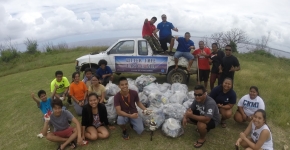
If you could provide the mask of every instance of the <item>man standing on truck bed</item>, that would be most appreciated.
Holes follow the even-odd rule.
[[[190,39],[190,34],[191,33],[187,32],[185,33],[185,37],[180,37],[176,36],[175,38],[177,42],[178,40],[178,46],[174,55],[175,69],[175,71],[178,67],[178,61],[180,57],[185,57],[188,61],[188,66],[187,71],[189,72],[192,65],[193,64],[194,56],[190,53],[191,49],[195,49],[194,44],[195,43],[191,40]]]
[[[169,51],[171,54],[174,44],[174,36],[173,38],[171,30],[173,30],[177,32],[178,32],[178,29],[176,27],[175,28],[171,22],[167,22],[167,18],[165,14],[164,14],[160,17],[162,18],[162,22],[161,22],[157,25],[157,29],[153,32],[156,33],[159,31],[160,31],[159,34],[159,39],[161,46],[164,51],[168,50],[167,43],[170,43],[170,47]]]
[[[157,41],[158,37],[157,35],[154,31],[156,30],[156,28],[154,24],[157,20],[157,18],[156,17],[152,17],[150,21],[149,22],[147,18],[146,18],[143,25],[142,32],[142,37],[147,40],[151,47],[154,52],[157,51],[162,51],[161,45],[160,44],[158,40]]]

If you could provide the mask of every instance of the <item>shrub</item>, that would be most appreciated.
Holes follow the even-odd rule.
[[[38,44],[36,40],[32,40],[27,38],[28,39],[24,42],[25,46],[26,44],[27,50],[26,52],[30,54],[34,54],[38,52],[37,50]]]
[[[1,60],[4,62],[8,62],[18,57],[19,57],[20,53],[21,52],[19,52],[15,49],[14,48],[10,49],[11,48],[7,49],[1,50]]]

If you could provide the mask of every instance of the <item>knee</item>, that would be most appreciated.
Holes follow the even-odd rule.
[[[103,138],[108,138],[109,136],[109,132],[104,132],[103,134]]]
[[[232,111],[230,110],[226,110],[228,111],[225,111],[222,115],[224,119],[228,119],[231,118],[232,114]]]
[[[136,126],[134,130],[138,133],[136,134],[140,134],[139,135],[144,131],[144,127],[142,126]]]
[[[52,141],[53,139],[53,133],[48,133],[46,137],[47,140]]]
[[[98,137],[97,134],[93,133],[93,135],[91,132],[90,139],[91,140],[97,140]]]
[[[238,113],[240,112],[236,112],[234,116],[234,120],[239,123],[242,123],[243,121],[243,120],[240,114]]]
[[[207,125],[205,123],[201,122],[197,122],[197,126],[198,130],[201,130],[206,129]]]

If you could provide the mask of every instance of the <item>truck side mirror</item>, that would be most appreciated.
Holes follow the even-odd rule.
[[[108,51],[107,54],[108,56],[110,53],[110,51]]]

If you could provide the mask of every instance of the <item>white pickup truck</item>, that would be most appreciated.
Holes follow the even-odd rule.
[[[98,53],[85,55],[80,57],[76,59],[76,71],[83,71],[88,68],[98,69],[98,64],[99,60],[104,59],[108,62],[108,66],[112,69],[112,71],[118,75],[122,73],[127,73],[150,74],[157,74],[166,75],[167,81],[169,83],[173,83],[177,82],[182,83],[187,83],[191,74],[197,74],[197,68],[196,61],[194,61],[189,73],[186,69],[188,65],[188,61],[182,57],[179,60],[178,64],[179,68],[176,70],[174,70],[175,65],[174,62],[174,57],[166,54],[159,54],[155,55],[152,50],[149,44],[145,39],[141,38],[127,38],[125,39],[120,39],[106,50],[102,52]]]

